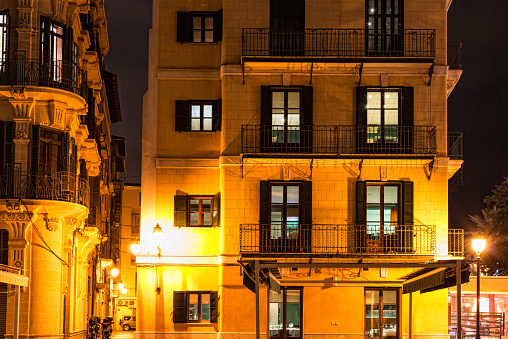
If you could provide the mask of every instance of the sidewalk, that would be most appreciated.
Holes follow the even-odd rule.
[[[111,339],[132,339],[134,335],[135,330],[126,331],[118,330],[114,330]]]

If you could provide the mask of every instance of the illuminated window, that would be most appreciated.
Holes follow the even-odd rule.
[[[189,101],[177,100],[175,103],[175,130],[178,131],[203,132],[212,132],[221,130],[221,120],[222,104],[221,99],[211,101]]]
[[[212,103],[191,103],[191,131],[213,131],[213,107]]]
[[[53,21],[50,17],[41,16],[41,53],[40,57],[41,67],[41,72],[43,72],[41,81],[49,81],[61,83],[64,85],[70,85],[70,81],[74,79],[76,73],[74,68],[76,59],[77,51],[76,45],[73,42],[73,29]]]
[[[189,226],[212,226],[212,197],[189,197]]]
[[[174,210],[175,212],[174,225],[180,227],[210,227],[219,225],[220,198],[218,194],[214,196],[194,196],[186,195],[174,197]]]
[[[1,69],[3,70],[5,66],[5,62],[7,61],[9,47],[8,49],[9,42],[8,38],[9,18],[8,12],[9,11],[5,10],[0,12],[0,57]]]
[[[206,43],[214,43],[222,40],[222,10],[215,12],[177,12],[177,42]]]
[[[217,323],[217,292],[213,291],[173,291],[173,323]]]
[[[400,101],[400,90],[394,89],[367,89],[367,143],[376,143],[380,142],[389,143],[398,143],[398,127],[400,120],[401,108]]]
[[[365,289],[365,338],[397,338],[399,331],[399,289]]]
[[[188,322],[210,322],[210,293],[202,292],[188,292]]]

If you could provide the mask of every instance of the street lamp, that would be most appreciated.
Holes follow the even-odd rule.
[[[130,245],[131,252],[135,255],[138,255],[140,252],[140,244],[138,243],[134,243]]]
[[[481,276],[480,268],[481,252],[485,249],[486,245],[486,240],[482,237],[477,237],[472,240],[472,245],[473,249],[476,253],[477,263],[477,302],[476,325],[476,339],[480,339],[480,274]]]
[[[154,242],[158,252],[158,256],[160,259],[161,255],[161,245],[163,233],[162,229],[158,223],[157,223],[152,232]]]

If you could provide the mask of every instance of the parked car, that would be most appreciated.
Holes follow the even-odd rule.
[[[123,319],[120,319],[120,325],[124,331],[128,331],[132,329],[136,330],[136,316],[124,316]]]

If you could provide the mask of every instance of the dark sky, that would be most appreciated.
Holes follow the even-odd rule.
[[[508,0],[486,0],[480,7],[478,0],[454,0],[448,13],[448,38],[450,42],[462,42],[464,47],[463,62],[464,73],[458,84],[449,98],[448,107],[449,132],[464,132],[464,161],[462,176],[463,186],[456,192],[450,194],[450,228],[475,228],[469,220],[467,215],[480,213],[480,209],[484,207],[483,198],[508,175],[508,126],[508,106],[504,105],[508,98],[508,21],[505,17],[508,12]],[[106,65],[108,70],[118,75],[123,122],[114,125],[113,133],[127,138],[128,152],[126,182],[140,183],[142,97],[147,87],[148,53],[148,30],[151,26],[151,0],[106,0],[106,7],[111,50],[106,58]]]

